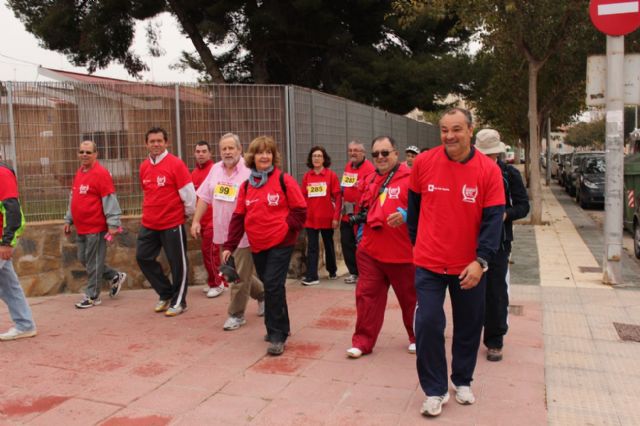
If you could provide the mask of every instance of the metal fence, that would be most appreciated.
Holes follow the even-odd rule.
[[[124,214],[140,214],[142,196],[138,178],[138,167],[147,154],[143,136],[150,126],[162,126],[169,132],[170,150],[183,159],[191,170],[194,166],[193,150],[199,140],[216,141],[226,132],[237,132],[246,148],[254,137],[266,134],[274,137],[283,153],[283,168],[299,180],[306,171],[306,160],[309,149],[316,144],[324,146],[333,159],[332,169],[339,172],[347,162],[346,145],[355,138],[367,144],[374,136],[384,134],[393,135],[402,151],[408,145],[431,147],[438,143],[437,129],[433,126],[341,98],[294,86],[262,85],[167,85],[128,83],[91,84],[76,82],[11,82],[0,85],[0,156],[16,168],[24,212],[30,222],[63,218],[72,179],[79,164],[76,154],[79,143],[84,139],[93,139],[99,147],[99,160],[112,174]],[[214,149],[214,159],[218,159],[218,151]]]

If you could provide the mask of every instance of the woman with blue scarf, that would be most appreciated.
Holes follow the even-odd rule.
[[[265,296],[265,323],[267,334],[265,338],[270,344],[266,352],[275,356],[282,354],[290,331],[285,285],[291,256],[299,233],[305,223],[306,213],[306,203],[297,182],[290,176],[280,171],[281,156],[273,138],[261,135],[252,141],[245,155],[245,164],[252,170],[248,180],[238,188],[238,202],[230,224],[228,238],[223,247],[223,258],[225,262],[238,245],[242,235],[246,232],[250,244],[257,275],[264,284]]]

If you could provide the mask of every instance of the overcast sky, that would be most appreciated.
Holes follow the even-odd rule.
[[[0,45],[0,81],[16,80],[21,81],[49,80],[37,74],[37,66],[59,69],[83,73],[87,73],[86,69],[81,67],[75,67],[69,63],[64,55],[41,48],[36,38],[25,30],[23,25],[14,15],[12,10],[2,2],[0,9],[0,25],[3,35],[3,41]],[[138,23],[134,45],[134,51],[142,56],[151,71],[143,73],[143,81],[168,82],[196,82],[197,74],[192,71],[183,72],[169,69],[169,66],[177,61],[182,50],[194,51],[193,45],[178,31],[178,25],[174,18],[168,14],[164,14],[154,19],[161,27],[160,44],[166,52],[164,56],[157,58],[153,58],[148,55],[144,33],[145,23]],[[113,65],[108,68],[96,71],[95,75],[129,80],[133,80],[120,65]]]

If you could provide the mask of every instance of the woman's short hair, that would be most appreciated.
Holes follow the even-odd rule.
[[[325,148],[321,146],[313,146],[309,152],[307,159],[307,166],[310,170],[314,168],[312,161],[312,154],[316,151],[321,151],[323,155],[323,167],[328,168],[330,167],[331,163],[331,159],[327,152]]]
[[[276,167],[280,167],[281,161],[281,156],[278,150],[275,140],[269,136],[259,136],[252,140],[244,156],[246,166],[253,169],[256,169],[255,160],[255,154],[267,151],[270,151],[273,155],[273,165]]]

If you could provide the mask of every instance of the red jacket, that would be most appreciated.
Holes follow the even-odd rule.
[[[397,212],[398,207],[406,210],[408,203],[408,193],[411,170],[405,165],[399,164],[395,173],[383,192],[380,194],[380,189],[389,174],[380,175],[376,172],[365,180],[365,190],[360,203],[368,209],[367,221],[364,227],[362,239],[358,247],[377,260],[388,263],[413,263],[412,247],[406,224],[396,227],[390,227],[387,223],[387,216]]]
[[[368,175],[375,172],[375,168],[370,161],[365,159],[356,169],[351,162],[347,162],[341,181],[341,186],[343,190],[343,203],[353,203],[356,207],[355,211],[358,211],[357,207],[359,204],[360,198],[362,194],[361,188],[363,187],[361,183]],[[342,218],[343,221],[348,221],[348,216],[344,215]]]
[[[191,175],[195,190],[197,191],[202,183],[208,175],[214,163],[211,159],[202,165],[196,163],[196,167],[192,171]],[[207,228],[213,226],[213,212],[212,205],[210,204],[201,219],[200,222],[202,228]]]
[[[315,229],[332,229],[332,220],[340,220],[340,213],[342,204],[341,200],[342,196],[339,181],[337,175],[330,169],[324,168],[319,174],[312,170],[308,171],[303,177],[301,189],[307,204],[307,213],[305,227]]]
[[[241,185],[236,208],[230,223],[228,238],[223,247],[226,250],[234,251],[245,231],[253,253],[257,253],[278,246],[290,246],[294,245],[299,232],[302,228],[306,217],[306,204],[298,183],[289,175],[285,175],[284,183],[288,192],[284,193],[280,183],[281,170],[276,169],[270,174],[266,184],[259,188],[255,188],[249,184]]]

